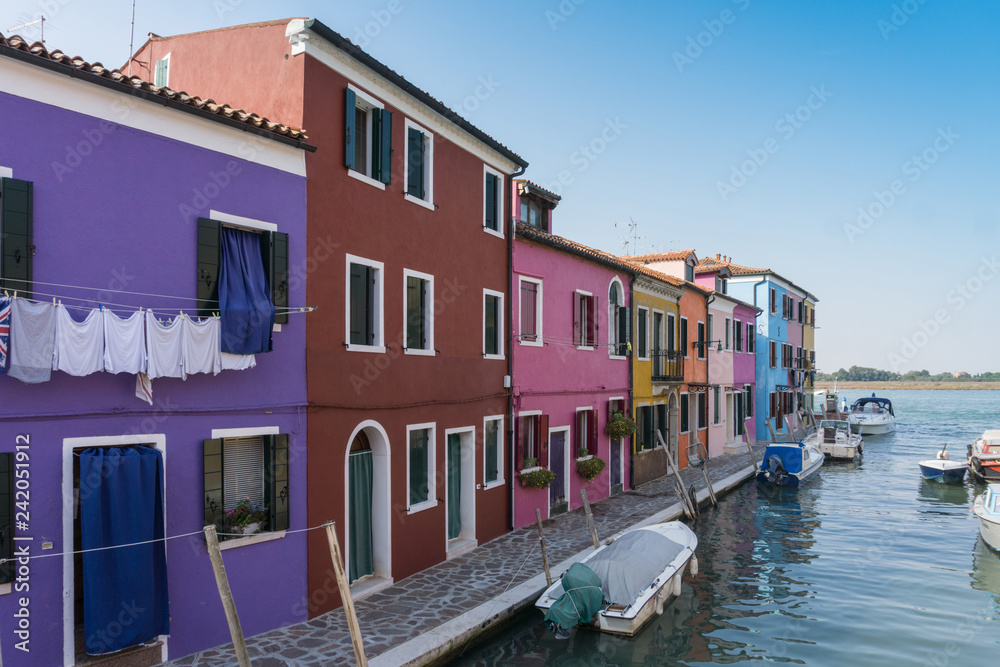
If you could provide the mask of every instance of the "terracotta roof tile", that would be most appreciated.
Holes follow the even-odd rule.
[[[610,253],[589,247],[566,238],[548,233],[522,222],[518,222],[516,226],[516,234],[528,240],[538,241],[548,245],[562,248],[589,256],[596,260],[631,273],[637,273],[641,267],[631,264]]]
[[[252,113],[225,105],[221,105],[210,99],[206,100],[164,87],[157,87],[137,77],[126,75],[119,70],[106,68],[99,62],[91,63],[78,56],[71,57],[58,50],[50,51],[40,42],[29,43],[20,36],[5,37],[0,33],[0,54],[58,71],[67,68],[72,71],[72,76],[82,81],[90,81],[129,94],[139,93],[160,98],[183,110],[191,111],[222,122],[233,122],[258,130],[257,134],[290,140],[304,148],[313,148],[305,143],[308,139],[305,130],[278,123]]]
[[[688,258],[690,255],[695,253],[695,250],[691,249],[689,250],[673,251],[662,253],[656,253],[630,256],[622,257],[622,259],[632,262],[642,263],[646,263],[662,261],[682,261]]]
[[[523,184],[532,190],[536,190],[543,196],[556,202],[561,201],[561,196],[526,179],[515,179],[514,183],[518,184],[519,186]]]

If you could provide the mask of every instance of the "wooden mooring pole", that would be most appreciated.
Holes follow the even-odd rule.
[[[585,511],[587,521],[595,550],[600,547],[600,542],[598,536],[594,519],[588,497],[585,489],[580,489],[580,493]]]
[[[547,548],[540,513],[540,511],[537,507],[535,511],[536,517],[537,527],[541,545],[542,560],[544,572],[548,586],[552,586],[552,580],[549,563],[547,555]]]
[[[356,660],[357,667],[368,667],[361,633],[351,594],[348,580],[344,568],[334,522],[327,522],[326,531],[335,573],[350,632]]]
[[[250,667],[250,659],[237,612],[228,581],[220,549],[215,524],[204,527],[209,556],[226,616],[235,651],[240,667]]]
[[[749,429],[751,423],[751,419],[744,419],[745,425],[743,437],[749,451],[753,467],[756,471],[757,466],[753,449],[753,445],[748,437]]]
[[[707,448],[700,441],[696,439],[700,450],[703,454],[702,461],[702,468],[710,498],[713,506],[718,507],[718,502],[710,478],[708,471],[708,460],[709,460]]]

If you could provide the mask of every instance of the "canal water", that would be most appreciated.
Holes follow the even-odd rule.
[[[685,580],[682,595],[633,640],[577,629],[569,640],[558,641],[543,626],[540,613],[532,608],[499,635],[467,650],[453,665],[593,666],[726,664],[749,660],[809,665],[995,665],[1000,663],[1000,558],[979,540],[977,523],[969,508],[981,487],[923,482],[916,464],[948,443],[948,451],[964,457],[966,445],[988,428],[1000,428],[1000,391],[879,391],[893,401],[898,425],[895,435],[865,437],[865,457],[861,463],[825,464],[818,477],[798,490],[766,491],[753,482],[740,487],[697,520],[699,575]],[[851,402],[863,392],[841,391]]]

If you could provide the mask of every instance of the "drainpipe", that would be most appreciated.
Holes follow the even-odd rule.
[[[514,494],[517,466],[514,455],[515,444],[514,440],[516,432],[515,424],[513,386],[514,388],[513,363],[514,342],[513,327],[513,263],[514,241],[516,229],[513,212],[513,179],[524,174],[526,167],[520,167],[517,171],[510,175],[507,181],[508,193],[507,197],[509,218],[507,282],[506,319],[508,334],[507,363],[507,375],[510,379],[510,387],[507,392],[508,404],[507,454],[510,460],[510,474],[507,482],[508,496],[508,530],[514,530]]]
[[[754,397],[755,401],[759,396],[759,386],[756,382],[757,377],[756,370],[757,343],[756,342],[756,322],[754,331],[755,343],[754,361],[755,371]],[[763,278],[753,285],[753,304],[755,308],[760,308],[757,304],[757,288],[766,282],[766,278]],[[760,435],[761,431],[759,421],[759,409],[754,405],[754,411],[755,419],[758,419],[758,424],[755,429],[755,436]],[[769,309],[762,309],[769,317],[770,314]],[[758,441],[757,436],[754,441]]]
[[[633,406],[634,400],[634,350],[630,349],[628,357],[628,371],[629,375],[628,392],[628,404],[626,407],[627,413],[630,417],[634,415],[634,410]],[[633,315],[636,311],[634,309],[634,286],[636,279],[636,274],[632,273],[630,280],[629,307],[629,324],[628,329],[630,334],[627,342],[631,342]],[[629,490],[635,489],[634,480],[634,442],[635,434],[631,435],[632,441],[628,449],[629,463]]]

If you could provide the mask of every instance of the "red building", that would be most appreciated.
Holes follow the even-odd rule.
[[[524,160],[317,20],[293,19],[165,38],[154,36],[133,56],[132,72],[171,89],[227,101],[288,124],[310,128],[310,140],[319,150],[307,156],[308,255],[303,265],[291,268],[290,281],[307,280],[307,304],[319,307],[307,324],[308,424],[308,525],[335,521],[356,598],[499,536],[510,526],[510,477],[505,464],[510,437],[508,380],[509,265],[512,239],[509,225],[510,177],[528,166]],[[324,534],[308,533],[309,615],[315,616],[340,604]]]

